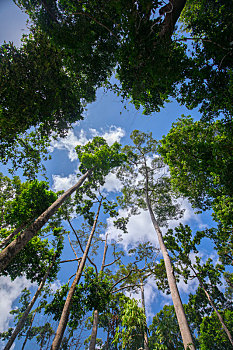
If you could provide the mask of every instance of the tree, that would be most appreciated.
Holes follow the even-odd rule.
[[[20,331],[21,331],[26,321],[29,314],[35,303],[41,292],[48,277],[51,272],[51,269],[55,262],[56,262],[56,258],[61,254],[61,245],[60,247],[58,246],[62,244],[59,241],[57,249],[58,247],[58,249],[55,253],[53,259],[53,260],[49,266],[36,292],[31,301],[28,305],[26,309],[20,319],[16,327],[6,345],[3,350],[10,350],[11,347]]]
[[[14,177],[12,180],[0,173],[0,181],[2,189],[1,208],[2,212],[1,225],[3,235],[10,231],[7,230],[13,231],[1,242],[0,246],[1,248],[7,245],[16,235],[30,224],[49,206],[57,199],[57,195],[53,191],[48,190],[49,186],[45,181],[40,181],[36,180],[29,182],[22,183],[18,177]]]
[[[122,308],[120,317],[121,327],[118,326],[116,329],[115,338],[114,336],[113,344],[121,343],[123,349],[131,350],[135,349],[139,349],[139,347],[144,347],[144,333],[146,329],[146,320],[144,310],[138,306],[137,300],[127,298],[127,301],[124,300],[124,303]]]
[[[225,349],[232,349],[232,345],[226,335],[222,328],[219,328],[219,324],[217,316],[214,312],[212,315],[204,317],[200,326],[200,334],[199,338],[200,342],[200,350],[206,350],[210,348],[218,350]],[[220,314],[224,320],[225,325],[226,324],[228,328],[232,330],[232,321],[233,311],[229,310],[225,310]]]
[[[232,27],[233,17],[230,2],[221,1],[188,0],[186,5],[181,15],[182,26],[184,30],[191,34],[193,40],[192,59],[192,69],[187,72],[187,79],[182,85],[178,100],[183,103],[189,108],[194,108],[200,105],[200,111],[203,115],[202,119],[209,120],[223,113],[226,119],[231,119],[233,111],[232,108],[232,56]]]
[[[35,25],[47,33],[60,48],[64,48],[73,54],[77,62],[86,66],[87,76],[90,80],[90,72],[96,71],[104,82],[114,66],[121,83],[121,92],[124,97],[130,97],[136,106],[143,105],[147,114],[154,110],[159,110],[169,96],[175,96],[176,84],[184,79],[188,61],[183,43],[171,39],[177,21],[185,5],[186,0],[174,0],[165,6],[162,1],[140,0],[134,2],[116,1],[82,1],[75,4],[71,1],[64,2],[46,1],[36,1],[32,3],[26,0],[14,1],[27,12]]]
[[[182,116],[172,127],[168,134],[164,136],[159,147],[159,152],[163,157],[165,163],[169,166],[173,188],[181,194],[188,198],[195,208],[204,210],[212,208],[214,212],[213,216],[216,221],[221,222],[223,228],[232,227],[232,208],[233,204],[232,200],[233,192],[232,180],[231,176],[233,169],[232,153],[233,147],[232,129],[233,125],[231,120],[227,121],[219,120],[213,123],[207,123],[202,121],[194,122],[191,117]]]
[[[223,265],[219,264],[213,265],[210,257],[206,262],[201,264],[201,258],[196,255],[195,258],[195,263],[192,263],[190,253],[193,252],[197,255],[198,251],[196,245],[200,244],[200,240],[204,237],[204,232],[197,232],[193,239],[192,236],[192,230],[187,226],[181,225],[173,230],[169,230],[166,235],[165,241],[172,255],[173,255],[174,263],[179,274],[183,275],[186,282],[189,279],[197,278],[199,285],[212,308],[216,314],[222,327],[226,333],[229,340],[233,347],[233,338],[222,317],[214,301],[215,298],[221,296],[221,292],[219,290],[218,285],[222,284],[220,278],[224,269]]]
[[[183,343],[182,338],[180,334],[179,327],[176,316],[175,311],[173,306],[169,306],[165,305],[161,311],[154,316],[152,323],[149,328],[150,328],[150,332],[149,343],[151,349],[162,350],[162,349],[171,350],[176,349],[183,350]]]
[[[103,179],[112,168],[121,164],[121,162],[125,160],[125,155],[120,153],[120,145],[116,143],[109,147],[103,138],[97,137],[92,140],[93,141],[84,146],[77,146],[76,149],[81,163],[79,168],[82,175],[78,182],[63,194],[44,212],[27,228],[13,241],[0,253],[0,270],[4,269],[9,264],[11,259],[29,242],[57,211],[66,200],[70,197],[72,193],[79,189],[83,182],[92,174],[92,178],[94,178],[97,183],[103,182]]]
[[[188,1],[184,0],[171,0],[165,5],[163,1],[141,0],[132,2],[116,1],[112,0],[107,2],[94,0],[84,1],[75,4],[71,1],[42,1],[36,1],[32,3],[27,0],[16,0],[17,4],[28,13],[33,22],[44,31],[60,46],[70,50],[82,60],[88,62],[88,67],[92,67],[93,63],[86,55],[86,51],[94,58],[102,59],[102,69],[107,73],[114,65],[121,85],[115,88],[124,96],[131,99],[137,108],[142,105],[146,114],[159,110],[170,97],[175,97],[189,108],[193,108],[201,105],[200,111],[205,119],[211,119],[223,112],[229,120],[232,115],[232,16],[231,5],[223,0],[217,2],[212,0],[207,3],[203,0]],[[181,35],[177,24],[180,20],[182,24],[182,30]],[[186,42],[191,40],[192,48],[187,49]],[[191,37],[185,34],[191,32]]]
[[[80,99],[90,101],[94,99],[94,92],[89,94],[82,89],[75,76],[71,74],[65,64],[68,55],[55,47],[41,31],[33,30],[27,39],[25,37],[21,47],[17,49],[12,43],[2,45],[0,50],[1,62],[0,78],[2,88],[0,97],[1,107],[1,155],[4,159],[4,148],[17,138],[17,134],[24,132],[31,127],[41,125],[37,132],[45,135],[51,135],[52,132],[60,136],[64,135],[73,122],[82,119],[83,106]]]
[[[155,230],[164,259],[167,277],[180,329],[185,349],[189,346],[194,347],[191,335],[176,283],[171,262],[159,225],[165,225],[170,218],[176,218],[180,216],[181,212],[178,205],[173,202],[171,195],[170,179],[161,172],[164,167],[163,161],[157,155],[157,142],[153,140],[151,134],[140,133],[137,129],[130,135],[135,146],[126,146],[123,150],[126,152],[128,161],[123,165],[118,173],[119,178],[122,180],[124,186],[122,191],[123,195],[121,202],[124,208],[131,208],[132,213],[136,213],[139,209],[148,210]]]

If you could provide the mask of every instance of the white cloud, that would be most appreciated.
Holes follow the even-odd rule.
[[[113,239],[117,240],[118,236],[122,234],[122,238],[121,243],[126,251],[129,244],[135,245],[134,244],[139,241],[149,241],[153,243],[158,247],[158,240],[157,235],[151,221],[151,219],[148,211],[141,210],[141,213],[130,217],[129,222],[127,226],[128,230],[128,234],[123,234],[120,230],[116,229],[113,224],[114,219],[110,218],[107,221],[108,226],[107,231],[109,235],[109,239]],[[190,204],[187,200],[183,200],[182,203],[181,208],[185,210],[184,214],[182,218],[177,220],[168,220],[169,228],[173,229],[181,223],[186,224],[192,220],[196,221],[199,224],[201,224],[201,220],[194,212]],[[127,215],[127,210],[119,209],[119,216],[126,217]],[[168,228],[162,228],[163,235],[166,232]]]
[[[126,251],[129,244],[135,245],[137,241],[141,241],[145,242],[146,241],[150,241],[157,245],[157,237],[153,227],[151,221],[148,211],[142,211],[139,215],[131,216],[127,225],[128,233],[124,234],[113,225],[113,221],[116,219],[108,218],[107,221],[107,231],[109,239],[113,239],[118,241],[118,236],[122,234],[122,239],[121,243]],[[119,217],[127,217],[127,210],[119,209]]]
[[[52,175],[53,182],[53,186],[52,187],[55,192],[63,190],[65,191],[67,190],[74,185],[78,180],[77,175],[75,174],[70,174],[69,176],[65,177],[63,177],[59,175]]]
[[[120,191],[122,187],[122,183],[121,182],[114,173],[109,173],[106,177],[104,186],[102,186],[101,190],[106,190],[108,192],[118,192]]]
[[[12,309],[13,304],[16,299],[20,296],[21,292],[24,288],[28,288],[32,286],[31,282],[27,280],[25,276],[19,277],[18,277],[12,282],[9,276],[1,276],[0,279],[0,311],[1,309],[0,318],[0,332],[6,331],[8,329],[10,320],[14,317],[10,314],[9,313]]]
[[[78,145],[84,145],[88,142],[92,140],[92,138],[96,136],[100,136],[106,139],[107,143],[111,146],[115,142],[120,142],[121,138],[125,135],[125,131],[121,127],[111,126],[107,131],[102,128],[99,132],[95,129],[89,129],[88,133],[90,136],[88,137],[86,132],[82,129],[80,131],[77,136],[74,131],[70,130],[65,138],[61,138],[57,140],[53,140],[49,149],[52,153],[55,149],[68,151],[68,156],[71,161],[74,161],[78,159],[77,153],[75,151],[75,147]]]
[[[59,289],[60,289],[62,285],[60,280],[58,280],[54,281],[54,282],[50,284],[50,288],[52,292],[53,293],[54,293]]]
[[[109,131],[104,131],[103,127],[102,129],[101,127],[101,132],[99,132],[95,129],[90,129],[90,130],[92,137],[99,136],[103,137],[105,139],[109,146],[110,146],[115,142],[120,142],[121,138],[125,136],[125,132],[121,127],[111,126],[109,129]]]

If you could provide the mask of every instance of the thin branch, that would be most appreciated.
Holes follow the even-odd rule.
[[[70,239],[69,232],[68,233],[68,237],[70,245],[75,255],[76,259],[78,259],[77,255],[72,244]]]
[[[117,261],[120,260],[120,257],[116,259],[112,262],[103,266],[104,268],[112,265]]]
[[[76,258],[74,259],[66,260],[60,261],[60,263],[64,263],[68,262],[79,261],[82,259],[80,258]]]
[[[113,293],[117,293],[119,291],[124,290],[122,289],[133,288],[138,288],[141,286],[139,285],[138,285],[134,284],[136,285],[129,285],[122,287],[119,288],[111,292]]]
[[[133,271],[136,271],[136,269],[131,269],[133,270],[129,270],[131,271],[125,276],[121,278],[112,286],[111,290],[113,290],[114,287],[122,281],[126,279],[130,276]]]
[[[84,252],[84,251],[81,244],[80,240],[75,230],[68,217],[67,216],[67,220],[76,237],[77,240],[80,248],[82,252],[83,254]],[[98,270],[96,265],[87,255],[87,258],[91,264],[95,267],[96,273],[97,274],[98,274]]]
[[[69,277],[71,278],[69,278],[67,283],[68,283],[69,286],[70,281],[76,274],[75,272],[74,274]]]
[[[118,37],[105,25],[97,20],[96,18],[92,16],[87,13],[79,12],[75,13],[70,14],[72,15],[83,15],[88,17],[101,26],[111,33],[117,40],[118,41],[120,41]]]
[[[191,41],[199,40],[204,42],[208,42],[213,44],[221,48],[221,49],[229,51],[231,49],[229,48],[224,47],[216,42],[209,39],[207,39],[199,37],[187,38],[187,37],[185,38],[181,38],[173,40],[176,41],[184,41],[193,40]]]

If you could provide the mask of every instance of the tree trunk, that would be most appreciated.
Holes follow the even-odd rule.
[[[141,300],[142,308],[144,312],[146,318],[145,298],[144,295],[144,287],[142,279],[140,279],[140,284],[141,296]],[[146,330],[145,329],[144,336],[144,348],[145,350],[149,350],[148,342],[147,329]],[[146,323],[146,328],[147,328],[147,322]]]
[[[197,275],[195,272],[196,277],[197,277],[201,287],[203,290],[209,302],[216,314],[220,322],[222,327],[226,333],[229,340],[233,347],[233,340],[231,334],[228,329],[224,322],[224,321],[221,315],[218,311],[212,299],[207,291],[204,286],[204,285],[201,280]]]
[[[21,225],[17,228],[9,235],[2,241],[1,241],[0,245],[0,249],[5,246],[20,232],[26,225],[27,224],[23,224]]]
[[[160,39],[171,37],[173,33],[175,26],[175,25],[178,20],[185,5],[187,0],[170,0],[169,3],[160,9],[160,13],[161,15],[165,14],[165,18],[162,24],[162,28],[159,34]]]
[[[74,294],[76,285],[78,284],[82,274],[83,270],[84,269],[87,257],[91,244],[92,239],[94,234],[99,215],[100,209],[102,203],[102,199],[101,199],[92,229],[91,233],[88,240],[85,250],[79,265],[78,268],[75,278],[71,286],[67,297],[64,305],[62,313],[56,333],[51,348],[51,350],[58,350],[60,347],[61,342],[67,325],[72,301],[72,298]]]
[[[147,207],[149,211],[153,226],[157,234],[158,239],[159,243],[163,256],[165,265],[166,273],[174,307],[182,338],[185,349],[195,350],[195,346],[194,346],[190,330],[184,310],[177,286],[175,278],[173,273],[173,269],[169,255],[163,240],[162,233],[154,215],[150,202],[148,191],[148,176],[147,167],[145,163],[146,181],[146,189],[145,191]]]
[[[27,228],[13,241],[0,253],[0,272],[4,269],[21,249],[23,249],[26,245],[38,232],[48,221],[61,206],[70,195],[79,188],[91,172],[89,169],[79,180],[74,186],[69,189],[63,194],[43,213]]]
[[[17,336],[22,329],[32,308],[36,301],[44,285],[49,274],[54,263],[55,255],[52,263],[51,263],[39,286],[31,301],[27,307],[23,315],[20,319],[16,327],[6,345],[4,349],[5,350],[9,350],[11,347]]]
[[[24,350],[25,347],[29,336],[29,334],[31,330],[34,319],[37,311],[36,309],[35,311],[32,318],[29,329],[28,330],[26,334],[26,336],[22,346],[21,350]]]
[[[95,350],[96,341],[98,326],[99,315],[98,310],[96,310],[94,311],[93,324],[91,336],[89,347],[89,350]],[[105,240],[105,245],[104,250],[102,263],[100,271],[103,271],[105,263],[107,250],[108,246],[107,245],[107,234]]]

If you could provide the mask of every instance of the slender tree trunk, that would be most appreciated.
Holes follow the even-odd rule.
[[[25,347],[29,336],[29,334],[31,330],[34,319],[37,312],[37,310],[35,310],[35,311],[32,318],[29,329],[28,330],[23,344],[21,350],[24,350]]]
[[[209,302],[216,314],[220,322],[222,327],[226,333],[229,340],[233,347],[233,340],[230,332],[225,324],[223,319],[221,315],[218,311],[211,297],[205,288],[205,287],[201,280],[195,272],[196,277],[197,277],[201,287],[203,290]]]
[[[6,345],[4,349],[5,350],[9,350],[11,347],[17,336],[22,329],[32,308],[34,305],[44,285],[49,274],[54,263],[55,255],[52,263],[51,263],[39,286],[31,301],[27,307],[23,315],[20,319],[16,327]]]
[[[195,348],[187,320],[182,303],[177,286],[175,278],[173,273],[173,269],[169,255],[163,240],[163,236],[152,209],[148,193],[148,177],[147,166],[145,163],[146,181],[146,191],[145,191],[147,207],[149,211],[153,226],[157,234],[158,239],[161,251],[163,255],[166,271],[166,273],[174,307],[182,338],[185,349],[195,350]]]
[[[93,324],[91,336],[89,347],[89,350],[95,350],[96,341],[98,326],[99,315],[98,310],[96,310],[94,311]],[[103,271],[105,263],[107,250],[108,246],[107,245],[107,234],[105,240],[105,245],[104,250],[102,263],[100,271]]]
[[[98,326],[99,314],[98,310],[95,310],[94,313],[93,321],[93,325],[92,329],[91,338],[89,346],[89,350],[95,350],[96,341]]]
[[[79,180],[74,186],[69,189],[63,194],[43,213],[27,228],[13,241],[0,253],[0,272],[4,269],[21,249],[23,249],[26,245],[38,232],[48,221],[61,206],[70,195],[79,188],[91,172],[89,169]]]
[[[2,241],[1,241],[0,245],[0,249],[5,246],[20,232],[26,225],[27,224],[23,224],[21,225],[17,228],[9,235]]]
[[[56,334],[51,347],[51,350],[58,350],[60,347],[61,342],[67,325],[72,301],[72,298],[74,294],[76,285],[78,284],[82,274],[83,270],[84,269],[87,257],[91,244],[92,239],[95,231],[102,202],[102,199],[101,199],[92,229],[91,233],[88,240],[85,250],[79,265],[78,268],[75,278],[71,286],[67,297],[64,305],[62,313],[56,333]]]
[[[141,297],[142,308],[144,312],[146,318],[145,298],[144,295],[144,287],[142,279],[140,279],[140,283]],[[149,350],[148,341],[147,330],[145,330],[144,335],[144,348],[145,350]],[[146,323],[146,329],[147,327],[147,321]]]

